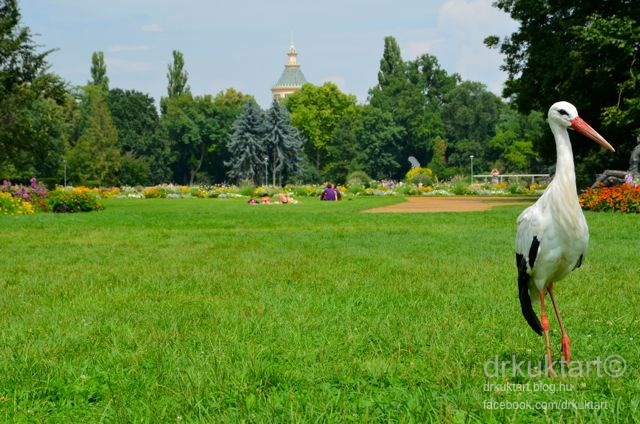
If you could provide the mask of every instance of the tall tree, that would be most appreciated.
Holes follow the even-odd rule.
[[[154,99],[143,93],[133,90],[112,89],[108,93],[107,99],[113,122],[117,129],[118,133],[118,139],[121,149],[126,152],[132,152],[137,155],[147,155],[150,146],[154,141],[154,135],[159,125],[159,117],[154,103]]]
[[[281,186],[285,178],[293,176],[300,171],[301,167],[303,151],[303,141],[297,129],[291,125],[291,118],[289,113],[285,106],[278,101],[274,99],[271,108],[267,111],[266,118],[266,131],[263,144],[266,154],[269,158],[269,164],[271,171],[272,179],[272,183],[275,187],[277,181]]]
[[[171,160],[168,145],[166,138],[160,136],[160,126],[158,113],[155,106],[153,98],[145,94],[133,90],[111,89],[108,95],[108,103],[113,122],[117,130],[119,146],[124,155],[121,170],[121,183],[129,185],[137,185],[170,181],[171,176],[169,166]]]
[[[398,161],[401,140],[405,134],[405,130],[396,124],[390,112],[387,112],[371,106],[364,106],[359,127],[357,131],[358,152],[357,154],[358,160],[363,166],[363,170],[374,179],[396,179],[400,177],[402,166]]]
[[[262,167],[267,166],[265,159],[266,152],[264,148],[263,139],[266,132],[264,113],[255,101],[251,100],[244,105],[242,114],[237,118],[233,125],[231,136],[227,148],[231,157],[225,164],[229,169],[228,174],[230,179],[237,182],[245,180],[255,183],[260,180],[261,171]],[[265,185],[269,182],[266,175],[261,179]]]
[[[340,183],[346,182],[347,176],[354,171],[362,171],[364,168],[364,164],[360,162],[358,138],[362,127],[362,120],[363,108],[367,106],[357,105],[345,113],[332,133],[332,139],[327,149],[326,164],[320,177],[326,181],[334,181]]]
[[[446,131],[446,138],[449,142],[447,146],[447,164],[464,170],[469,162],[469,156],[473,155],[477,169],[484,169],[488,167],[487,155],[491,138],[495,135],[495,126],[498,120],[501,101],[497,96],[487,90],[483,84],[476,82],[464,81],[446,94],[442,112],[442,117]]]
[[[407,62],[403,61],[397,43],[393,37],[386,37],[383,56],[380,62],[380,70],[378,74],[378,84],[369,91],[369,105],[391,114],[396,124],[404,128],[404,135],[400,142],[395,161],[402,164],[402,176],[408,169],[407,157],[414,156],[424,163],[428,162],[433,154],[434,141],[444,136],[444,126],[440,116],[445,94],[461,80],[457,74],[450,75],[442,69],[434,56],[426,54]]]
[[[97,51],[92,54],[91,65],[90,74],[91,72],[91,79],[89,82],[89,84],[102,88],[106,93],[109,89],[109,79],[107,76],[107,68],[106,63],[104,57],[104,53],[101,51]]]
[[[256,100],[251,96],[244,94],[232,88],[220,92],[214,97],[214,102],[217,112],[217,118],[219,122],[220,135],[216,149],[207,156],[207,160],[204,166],[205,170],[212,180],[212,181],[223,182],[227,179],[227,169],[225,162],[230,161],[230,154],[227,147],[229,142],[233,124],[243,111],[243,107],[247,102]]]
[[[111,186],[119,184],[120,162],[121,158],[118,143],[117,130],[112,121],[106,98],[106,94],[100,86],[90,85],[84,87],[81,102],[81,112],[83,116],[79,139],[73,143],[67,155],[69,180],[76,184],[99,186]]]
[[[179,50],[172,50],[173,61],[168,66],[168,71],[167,75],[168,81],[168,97],[170,98],[190,93],[190,88],[187,83],[188,77],[188,73],[184,68],[185,64],[184,60],[184,56]]]
[[[68,94],[65,84],[58,76],[47,72],[48,68],[46,58],[51,51],[37,52],[37,46],[33,41],[29,28],[20,26],[20,15],[17,0],[1,0],[0,5],[0,178],[27,178],[31,176],[54,176],[62,162],[63,145],[62,140],[65,125],[62,118]]]
[[[177,159],[174,164],[174,175],[177,182],[192,185],[199,177],[203,182],[209,179],[207,172],[201,172],[208,158],[224,140],[227,135],[227,131],[220,116],[220,108],[216,105],[213,97],[209,95],[194,97],[189,93],[166,99],[166,112],[162,118],[162,124],[171,143]]]
[[[380,62],[380,68],[378,74],[378,85],[375,89],[384,90],[394,86],[395,85],[404,80],[405,72],[405,64],[402,59],[400,47],[394,37],[388,35],[384,40],[384,47],[383,56]]]
[[[605,134],[616,141],[615,146],[621,155],[605,155],[587,143],[576,143],[574,147],[579,182],[592,181],[594,173],[600,172],[606,167],[627,167],[628,154],[635,145],[634,137],[639,131],[640,93],[638,52],[640,48],[640,10],[636,2],[621,0],[572,0],[560,2],[548,2],[521,0],[497,0],[494,5],[510,14],[520,25],[519,30],[501,41],[497,36],[486,37],[485,44],[491,47],[498,47],[505,57],[502,68],[509,74],[503,95],[512,97],[520,111],[527,113],[532,110],[546,111],[551,104],[559,100],[568,100],[577,105],[581,113],[596,127],[607,125]],[[553,141],[547,131],[545,142],[539,145],[542,157],[552,160],[555,153]]]
[[[332,134],[343,116],[356,106],[356,96],[342,93],[334,83],[328,82],[319,87],[311,84],[306,84],[297,92],[289,96],[286,101],[286,105],[290,112],[292,124],[299,129],[306,141],[304,150],[306,154],[318,170],[322,170],[326,164],[327,149],[332,140]]]

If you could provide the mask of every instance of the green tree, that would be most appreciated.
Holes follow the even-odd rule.
[[[91,65],[90,74],[91,72],[91,79],[88,83],[102,88],[105,92],[109,90],[109,79],[107,76],[107,70],[106,63],[104,57],[104,53],[101,51],[97,51],[92,54]]]
[[[268,165],[270,166],[272,178],[272,183],[275,187],[277,180],[281,186],[287,178],[293,176],[301,170],[302,157],[303,153],[303,141],[297,129],[291,125],[291,118],[289,113],[285,106],[278,101],[274,99],[271,108],[266,112],[265,128],[266,132],[263,140],[264,150],[269,159]]]
[[[444,136],[444,127],[441,115],[441,111],[446,93],[455,87],[461,78],[456,74],[450,75],[441,68],[436,58],[427,54],[421,56],[412,61],[403,62],[398,45],[393,37],[386,37],[384,50],[378,75],[378,84],[369,91],[369,104],[392,115],[395,123],[405,129],[395,161],[403,165],[397,178],[405,174],[409,167],[407,160],[408,156],[415,156],[424,164],[432,158],[434,140]]]
[[[315,167],[321,172],[326,165],[326,158],[328,149],[333,138],[333,132],[344,115],[356,106],[356,96],[343,94],[334,83],[328,82],[319,87],[311,84],[306,84],[297,92],[290,95],[285,102],[291,114],[291,122],[301,133],[306,141],[304,151]]]
[[[354,171],[360,171],[364,169],[364,164],[359,161],[359,147],[358,140],[359,134],[362,130],[362,121],[363,110],[366,106],[358,105],[345,113],[332,133],[332,140],[327,149],[326,164],[320,177],[325,181],[333,181],[341,183],[345,183],[348,175]]]
[[[118,142],[117,130],[112,121],[106,98],[106,94],[100,86],[88,85],[83,90],[81,101],[81,127],[79,139],[73,143],[67,155],[69,180],[74,184],[97,186],[111,186],[119,184],[120,161],[121,157]]]
[[[451,167],[456,167],[460,170],[466,169],[470,155],[474,155],[474,164],[478,170],[489,167],[487,155],[490,140],[495,134],[495,126],[498,120],[501,101],[497,96],[487,90],[483,83],[464,81],[448,92],[445,96],[445,103],[442,108],[442,118],[446,128],[447,150],[447,164]]]
[[[46,58],[51,51],[37,52],[37,46],[33,41],[29,28],[20,26],[20,14],[16,0],[1,0],[0,5],[0,178],[21,178],[54,176],[62,166],[63,138],[67,128],[64,122],[65,106],[68,95],[65,83],[57,76],[47,72],[48,66]]]
[[[359,128],[357,132],[358,152],[358,162],[363,165],[363,169],[370,177],[377,179],[398,178],[402,171],[402,167],[398,160],[401,140],[405,134],[405,130],[396,124],[391,114],[371,106],[365,106],[362,111]]]
[[[174,177],[176,181],[185,184],[193,185],[197,177],[204,181],[210,179],[207,173],[199,174],[209,155],[214,152],[227,136],[227,131],[220,117],[220,110],[210,95],[194,97],[189,93],[166,99],[166,112],[162,118],[162,123],[165,133],[172,144],[172,148],[176,157],[174,164]]]
[[[519,110],[526,113],[532,110],[546,111],[550,105],[559,100],[568,100],[575,104],[583,117],[587,118],[595,128],[605,126],[607,137],[616,141],[615,146],[621,154],[608,156],[589,143],[574,143],[574,152],[578,158],[576,168],[580,182],[592,181],[592,175],[608,167],[627,167],[628,154],[634,146],[634,136],[638,131],[640,96],[638,50],[640,46],[640,8],[636,2],[615,0],[573,0],[561,2],[546,2],[522,0],[498,0],[494,4],[520,23],[518,31],[502,40],[495,36],[486,37],[485,44],[491,47],[498,47],[505,57],[502,68],[509,74],[503,95],[513,98]],[[551,162],[555,156],[555,147],[547,130],[545,141],[539,145],[541,156]]]
[[[170,177],[169,164],[171,160],[166,138],[161,137],[159,118],[153,98],[143,93],[132,90],[112,89],[108,95],[108,103],[113,122],[117,130],[119,146],[124,155],[121,167],[121,183],[129,185],[136,185],[167,181]]]
[[[185,64],[184,60],[184,56],[179,50],[172,50],[173,61],[168,66],[168,71],[167,75],[168,81],[168,88],[167,90],[169,98],[176,97],[181,95],[190,93],[190,88],[187,83],[188,79],[188,73],[184,68]]]
[[[226,181],[227,175],[227,169],[225,162],[230,161],[230,154],[227,147],[229,142],[233,124],[243,111],[243,107],[247,102],[256,100],[251,96],[244,94],[232,88],[220,92],[214,97],[214,102],[217,112],[217,118],[220,124],[219,128],[220,132],[216,149],[208,155],[204,167],[207,173],[213,181],[222,182]]]
[[[492,167],[498,168],[501,172],[524,173],[529,173],[537,171],[544,171],[544,169],[536,169],[536,163],[537,155],[534,148],[534,141],[541,139],[543,133],[547,127],[542,112],[534,111],[527,115],[520,114],[508,104],[501,108],[499,119],[495,127],[495,135],[490,142],[491,147],[488,160],[493,161]]]
[[[402,59],[400,47],[394,37],[388,35],[384,40],[384,47],[383,56],[380,62],[380,68],[378,74],[378,83],[377,87],[374,87],[373,92],[386,90],[392,88],[398,87],[402,89],[403,82],[405,81],[405,64]],[[373,93],[371,97],[375,97]]]
[[[266,164],[264,159],[266,154],[263,141],[266,132],[265,119],[264,113],[255,101],[251,100],[244,105],[242,113],[236,120],[233,125],[231,136],[227,148],[230,154],[230,159],[224,164],[229,168],[228,175],[234,181],[239,182],[244,180],[248,180],[255,184],[259,179],[261,170]],[[265,185],[268,183],[266,176],[262,178]]]
[[[184,55],[178,50],[173,50],[172,55],[172,61],[168,64],[167,81],[168,79],[167,94],[169,96],[160,98],[160,105],[161,115],[165,115],[167,108],[167,104],[168,100],[177,97],[179,97],[185,94],[190,94],[190,88],[187,84],[188,78],[188,73],[185,69]]]

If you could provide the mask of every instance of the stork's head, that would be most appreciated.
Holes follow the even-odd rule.
[[[560,101],[552,105],[548,112],[548,120],[550,125],[557,125],[563,128],[575,130],[590,138],[602,146],[613,152],[616,150],[595,130],[581,118],[578,115],[577,109],[572,104],[565,101]]]

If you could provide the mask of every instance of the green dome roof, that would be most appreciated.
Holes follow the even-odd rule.
[[[307,82],[303,74],[297,61],[297,52],[292,42],[287,54],[288,58],[285,68],[278,81],[273,87],[272,89],[290,87],[300,87]]]
[[[299,67],[286,67],[280,77],[278,81],[273,87],[300,87],[307,82],[302,72]]]

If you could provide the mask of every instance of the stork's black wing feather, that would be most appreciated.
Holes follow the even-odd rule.
[[[516,263],[518,271],[518,281],[519,297],[522,313],[525,319],[530,326],[537,334],[542,335],[542,328],[539,320],[533,309],[529,292],[529,281],[530,277],[527,271],[527,260],[524,255],[516,253]],[[539,245],[538,237],[534,237],[530,249],[528,257],[529,261],[529,269],[531,269],[536,258]]]

